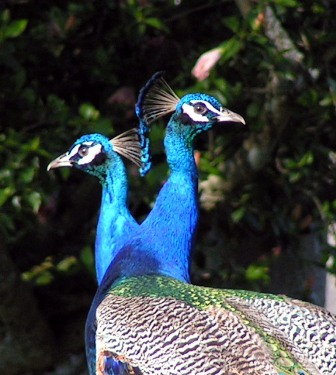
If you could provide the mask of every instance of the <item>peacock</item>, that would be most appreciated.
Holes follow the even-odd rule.
[[[127,131],[111,139],[97,133],[82,136],[72,145],[68,151],[49,163],[48,170],[61,167],[75,167],[98,178],[102,186],[102,198],[96,234],[95,249],[95,260],[97,280],[100,285],[107,268],[128,237],[130,233],[134,232],[139,225],[127,208],[127,178],[125,166],[119,154],[134,162],[138,166],[141,175],[147,174],[151,164],[148,130],[140,127]],[[108,359],[105,365],[110,368],[106,373],[110,375],[119,375],[126,374],[127,368],[120,362]]]
[[[246,291],[211,289],[188,284],[189,261],[193,240],[192,234],[197,222],[197,204],[189,204],[196,201],[197,171],[192,152],[194,138],[201,132],[209,129],[216,124],[230,121],[243,122],[241,117],[223,108],[215,98],[202,94],[188,94],[178,101],[166,92],[158,96],[155,81],[163,81],[154,76],[153,85],[144,94],[141,111],[145,122],[172,110],[172,104],[175,100],[175,108],[167,127],[165,146],[171,175],[159,194],[155,205],[147,219],[118,253],[110,265],[94,299],[90,313],[95,315],[96,323],[86,327],[86,334],[95,338],[96,373],[104,374],[106,356],[127,363],[129,374],[175,375],[180,374],[266,374],[291,374],[304,375],[336,373],[336,317],[322,308],[286,297]],[[172,100],[166,107],[167,98]]]
[[[193,155],[193,142],[197,134],[209,130],[213,125],[231,122],[244,123],[243,117],[226,109],[220,112],[221,105],[212,97],[198,93],[199,104],[194,111],[203,111],[203,106],[208,105],[213,112],[209,112],[209,120],[193,129],[186,125],[181,136],[177,136],[179,130],[168,126],[165,138],[165,148],[170,172],[170,176],[158,196],[153,209],[145,220],[134,234],[130,235],[131,240],[127,241],[127,248],[131,249],[135,247],[140,250],[144,256],[152,252],[156,254],[153,264],[150,258],[143,259],[132,268],[128,267],[131,275],[138,274],[147,274],[151,268],[155,273],[158,268],[162,274],[172,276],[183,282],[190,282],[190,271],[191,255],[198,219],[198,201],[197,197],[198,179],[198,174]],[[144,166],[143,173],[147,173],[149,160],[148,141],[148,124],[154,119],[167,113],[175,111],[176,105],[181,101],[178,97],[163,79],[161,71],[152,77],[140,92],[136,109],[140,124],[138,131],[142,137],[141,148],[141,159]],[[119,266],[111,266],[106,273],[103,283],[97,292],[88,316],[86,328],[86,344],[87,358],[93,358],[92,366],[88,366],[92,374],[95,367],[95,316],[96,308],[115,278],[116,268],[123,268],[123,262],[127,263],[127,256],[120,259],[117,255],[112,264],[116,262]],[[147,110],[143,111],[153,99],[158,101],[157,112],[149,120]],[[177,217],[180,225],[172,225]],[[155,92],[159,94],[157,100],[152,97]],[[187,97],[186,103],[195,96]],[[164,95],[165,101],[161,99],[160,95]],[[179,251],[171,251],[172,247]],[[159,259],[161,264],[156,264]]]
[[[107,269],[118,249],[120,249],[128,237],[139,225],[127,208],[127,177],[124,164],[119,154],[124,156],[139,166],[141,174],[145,174],[150,169],[150,154],[148,141],[145,141],[146,134],[144,131],[141,140],[146,143],[146,147],[140,148],[138,129],[131,129],[117,136],[111,140],[104,136],[96,133],[82,136],[70,147],[69,151],[63,154],[51,162],[48,166],[48,170],[61,167],[75,167],[98,178],[102,186],[102,197],[95,244],[95,259],[97,282],[100,284]]]

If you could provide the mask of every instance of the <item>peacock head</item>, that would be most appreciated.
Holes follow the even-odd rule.
[[[123,163],[119,155],[123,155],[140,167],[141,163],[140,156],[140,145],[138,136],[138,132],[135,128],[128,131],[117,136],[111,140],[100,134],[96,133],[82,136],[72,145],[68,151],[55,159],[48,165],[47,170],[63,167],[74,167],[99,178],[101,182],[105,181],[108,169],[122,165]]]
[[[212,96],[206,94],[197,93],[193,94],[188,94],[182,97],[182,99],[177,103],[175,111],[172,116],[168,126],[174,127],[174,132],[179,131],[189,135],[193,139],[197,134],[208,130],[215,125],[230,122],[235,122],[245,124],[243,117],[236,113],[224,108],[218,100]]]
[[[143,132],[148,131],[152,122],[169,113],[173,113],[168,125],[168,132],[172,127],[175,134],[186,136],[191,140],[198,134],[211,128],[215,125],[224,123],[233,122],[245,124],[243,117],[223,107],[217,99],[209,95],[200,93],[188,94],[184,96],[180,99],[174,92],[164,79],[162,72],[157,72],[151,78],[140,92],[136,108],[136,111],[142,123]]]

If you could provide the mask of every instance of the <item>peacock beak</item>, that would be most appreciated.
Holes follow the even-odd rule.
[[[63,154],[58,157],[51,162],[49,164],[47,167],[47,171],[49,171],[52,169],[58,168],[61,167],[72,167],[74,162],[69,159],[69,155],[70,154],[66,153],[64,154]]]
[[[221,114],[217,116],[217,121],[220,122],[238,122],[243,124],[244,126],[246,123],[243,117],[240,115],[236,113],[226,109],[224,109],[221,113]]]

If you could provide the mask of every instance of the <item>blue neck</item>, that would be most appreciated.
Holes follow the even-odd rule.
[[[174,123],[168,125],[165,140],[165,147],[169,166],[171,173],[168,180],[160,191],[153,209],[141,226],[124,235],[133,235],[118,253],[114,250],[111,263],[97,291],[88,316],[85,332],[86,336],[86,350],[90,374],[94,374],[95,364],[95,313],[97,307],[113,284],[117,281],[126,277],[145,275],[166,275],[185,282],[190,282],[190,266],[195,234],[199,215],[198,208],[198,174],[193,154],[192,141],[184,135],[174,129]],[[107,204],[103,204],[108,220],[101,220],[113,224],[112,216]],[[125,208],[126,196],[121,200],[119,196],[118,202],[124,202],[120,207]],[[103,192],[103,203],[105,195],[112,196]],[[97,240],[100,229],[98,224]],[[118,189],[122,192],[126,189]],[[100,260],[97,264],[103,263]]]
[[[98,284],[100,284],[107,269],[110,264],[115,257],[118,251],[124,244],[133,230],[139,226],[131,215],[127,207],[127,178],[125,168],[120,158],[119,162],[113,162],[113,171],[110,167],[107,172],[107,176],[101,181],[103,186],[102,193],[102,198],[100,212],[98,221],[95,248],[95,261]]]
[[[198,174],[193,154],[192,141],[181,132],[176,131],[173,126],[168,125],[165,140],[165,147],[169,166],[171,173],[167,181],[159,193],[154,207],[146,219],[128,242],[118,254],[108,270],[106,279],[101,289],[102,293],[104,288],[109,286],[117,279],[134,276],[151,274],[169,276],[185,282],[190,282],[190,268],[192,252],[198,219]]]
[[[189,174],[191,178],[192,176],[198,179],[198,173],[194,158],[193,139],[196,134],[185,134],[185,132],[173,119],[167,124],[166,134],[164,142],[168,165],[171,172],[171,176],[175,174]]]

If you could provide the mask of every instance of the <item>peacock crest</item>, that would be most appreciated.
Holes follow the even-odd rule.
[[[150,124],[157,119],[167,114],[175,111],[176,107],[180,100],[180,99],[174,92],[163,77],[163,72],[156,72],[140,91],[135,108],[136,114],[139,120],[139,126],[138,130],[141,149],[141,157],[142,165],[139,171],[141,175],[145,175],[151,167],[151,155],[149,149],[149,140]]]
[[[175,93],[163,77],[163,72],[156,72],[141,90],[138,97],[138,101],[136,105],[136,112],[138,117],[144,120],[147,126],[159,118],[167,114],[174,112],[178,103],[180,102],[180,98]]]
[[[143,166],[142,165],[141,154],[141,150],[139,138],[138,129],[133,128],[117,136],[110,140],[111,145],[112,144],[114,151],[121,155],[125,157],[139,167]]]

